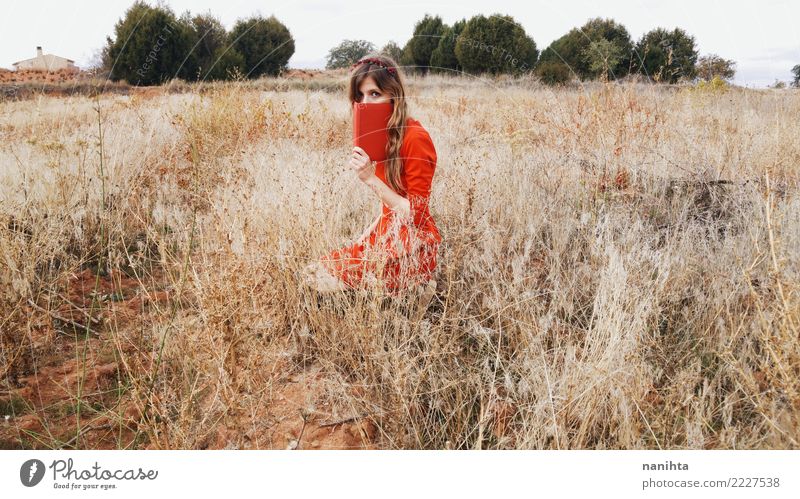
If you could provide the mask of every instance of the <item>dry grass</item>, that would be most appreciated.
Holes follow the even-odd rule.
[[[434,78],[410,80],[411,112],[432,133],[439,159],[430,208],[443,235],[437,295],[421,321],[410,320],[404,301],[354,293],[318,299],[298,287],[298,271],[311,259],[357,235],[377,214],[377,203],[344,166],[349,148],[348,106],[339,81],[317,90],[295,90],[243,83],[208,85],[200,91],[154,95],[43,98],[0,104],[0,300],[2,338],[0,402],[7,415],[0,445],[7,447],[285,447],[290,437],[278,433],[277,402],[292,378],[315,366],[317,389],[291,409],[303,425],[347,416],[369,420],[378,431],[358,433],[382,448],[800,448],[800,201],[798,190],[800,92],[695,89],[600,85],[553,90],[524,82]],[[35,374],[72,361],[75,381],[45,404]],[[83,380],[100,363],[110,366],[93,392]],[[70,284],[81,271],[91,288],[70,295]],[[114,433],[102,443],[91,439],[93,424]]]

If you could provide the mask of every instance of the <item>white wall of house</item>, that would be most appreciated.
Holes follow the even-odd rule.
[[[72,60],[51,54],[43,54],[41,47],[37,47],[37,55],[33,58],[20,61],[13,63],[14,70],[22,70],[27,69],[51,71],[55,71],[63,69],[78,69]]]

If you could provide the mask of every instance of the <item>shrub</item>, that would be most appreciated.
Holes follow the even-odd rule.
[[[542,83],[553,86],[556,85],[563,85],[571,80],[573,72],[567,65],[561,62],[550,61],[546,61],[539,64],[534,72],[534,73]]]
[[[399,64],[402,57],[402,49],[393,41],[389,41],[381,50],[380,52],[385,55],[391,58]]]
[[[600,76],[605,72],[611,79],[621,78],[628,74],[631,64],[633,49],[633,44],[626,28],[612,19],[593,18],[589,20],[581,28],[574,28],[560,38],[551,43],[542,53],[539,63],[550,62],[558,62],[568,65],[580,79],[593,79]]]
[[[409,43],[414,65],[423,73],[427,72],[431,64],[431,57],[433,52],[437,47],[446,28],[439,16],[432,17],[426,14],[423,19],[417,22],[414,28],[413,36]]]
[[[700,91],[708,92],[712,93],[723,92],[727,91],[730,87],[730,86],[725,80],[718,76],[715,76],[709,80],[704,80],[702,79],[696,83],[693,89]]]
[[[134,85],[148,85],[159,84],[176,77],[184,79],[194,79],[196,71],[196,57],[191,52],[192,42],[191,27],[187,19],[178,19],[168,7],[152,7],[139,0],[126,11],[125,16],[116,23],[114,39],[107,37],[107,49],[104,54],[105,64],[111,64],[109,76],[113,80],[123,79]]]
[[[274,16],[265,19],[259,16],[254,16],[248,19],[239,20],[232,29],[229,38],[229,43],[244,57],[245,73],[248,78],[255,78],[262,75],[277,75],[287,68],[288,62],[295,50],[294,40],[288,28]]]
[[[208,14],[194,16],[191,20],[192,33],[193,37],[192,44],[197,57],[197,74],[199,80],[223,80],[230,79],[232,74],[242,71],[245,65],[244,57],[238,51],[228,44],[228,35],[220,20]]]
[[[694,38],[679,28],[669,31],[662,28],[657,28],[645,34],[638,43],[636,48],[637,64],[639,71],[643,73],[655,81],[662,81],[670,83],[675,83],[681,79],[693,79],[696,75],[696,64],[698,56]]]
[[[403,47],[399,64],[405,69],[406,73],[417,73],[419,72],[414,61],[414,58],[412,48],[412,40],[409,40]]]
[[[623,55],[621,49],[614,43],[604,38],[592,41],[583,53],[584,60],[588,65],[589,70],[594,74],[599,76],[601,80],[607,81],[609,77],[613,75],[613,68],[617,67]]]
[[[697,64],[697,76],[703,80],[710,81],[717,77],[726,80],[731,80],[735,75],[735,68],[736,62],[731,60],[727,60],[715,54],[710,54],[699,58]]]
[[[482,73],[487,72],[492,74],[507,73],[518,74],[530,69],[536,64],[538,53],[534,40],[526,34],[524,28],[510,16],[495,14],[488,17],[481,15],[472,17],[466,24],[462,32],[457,38],[455,52],[458,61],[466,72],[475,73]]]
[[[441,72],[461,71],[462,69],[455,52],[456,41],[466,25],[466,20],[463,19],[455,23],[451,28],[447,26],[436,48],[432,53],[430,63],[430,67],[434,70]]]

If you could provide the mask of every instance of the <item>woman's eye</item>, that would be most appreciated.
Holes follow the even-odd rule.
[[[372,91],[372,96],[376,97],[380,96],[380,93],[376,91]]]

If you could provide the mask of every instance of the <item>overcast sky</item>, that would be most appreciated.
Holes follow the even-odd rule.
[[[625,25],[635,42],[644,33],[656,27],[681,28],[694,36],[699,54],[714,53],[737,62],[736,84],[763,87],[777,80],[791,80],[791,68],[800,62],[800,0],[725,1],[721,0],[617,0],[591,1],[585,0],[521,1],[487,0],[409,1],[335,1],[165,0],[177,15],[189,9],[193,14],[212,12],[229,30],[238,19],[257,14],[268,16],[273,14],[289,28],[295,40],[295,52],[288,65],[297,68],[322,68],[329,49],[345,39],[366,39],[380,47],[392,39],[401,46],[411,37],[414,23],[426,13],[440,16],[447,25],[471,15],[500,13],[513,16],[533,39],[540,50],[571,29],[596,16],[611,18]],[[35,46],[41,45],[44,51],[75,60],[79,66],[87,67],[133,0],[74,1],[38,0],[3,0],[0,21],[0,67],[10,68],[13,62],[35,56]]]

